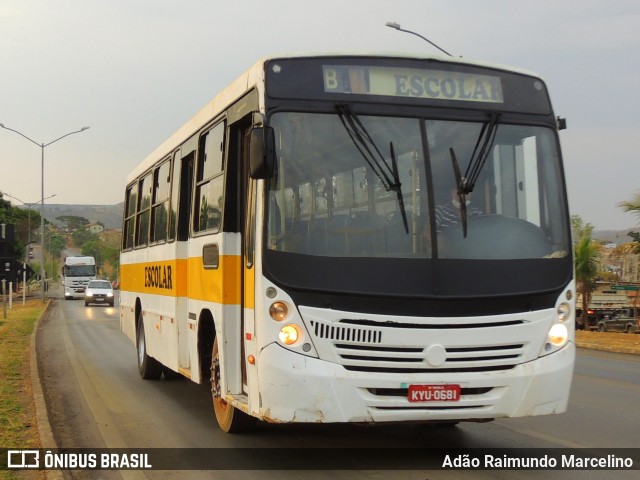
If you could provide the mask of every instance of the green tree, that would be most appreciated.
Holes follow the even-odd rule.
[[[60,221],[64,226],[63,228],[67,231],[74,231],[83,227],[84,227],[90,223],[90,221],[84,217],[69,215],[64,215],[56,218],[56,220]]]
[[[24,258],[26,251],[26,246],[29,241],[34,242],[40,238],[35,232],[40,227],[40,215],[36,210],[32,209],[19,208],[11,204],[11,202],[3,198],[2,192],[0,192],[0,224],[10,224],[14,225],[15,239],[15,249],[14,253],[17,258]]]
[[[93,256],[95,259],[101,274],[106,276],[111,280],[116,280],[116,274],[119,263],[119,248],[109,244],[100,239],[96,239],[85,243],[82,247],[82,255]]]
[[[74,231],[72,235],[73,244],[78,248],[82,248],[85,243],[93,241],[99,241],[99,237],[95,234],[83,227],[81,227]]]
[[[48,241],[50,246],[51,252],[54,258],[58,259],[61,255],[66,246],[66,236],[59,233],[50,233]]]
[[[576,288],[582,299],[582,323],[586,329],[588,325],[587,313],[591,298],[596,285],[595,281],[598,274],[598,266],[597,259],[599,252],[599,246],[597,242],[593,241],[590,234],[579,238],[574,247],[574,258],[576,282]]]
[[[633,214],[640,219],[640,193],[636,193],[630,201],[626,201],[618,203],[618,206],[622,208],[626,212],[632,213]],[[633,231],[626,234],[632,239],[635,244],[634,253],[640,253],[640,233]]]
[[[582,218],[578,215],[571,215],[571,224],[572,234],[574,242],[578,241],[582,238],[586,236],[591,237],[594,227],[591,223],[585,223]]]
[[[620,207],[626,212],[634,213],[640,220],[640,193],[636,193],[632,199],[629,201],[618,202],[618,206]]]

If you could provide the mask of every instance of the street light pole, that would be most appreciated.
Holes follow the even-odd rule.
[[[385,26],[407,33],[414,35],[422,39],[444,53],[448,56],[454,56],[442,48],[436,44],[425,37],[413,31],[408,30],[401,28],[401,25],[395,22],[385,22]]]
[[[42,254],[41,277],[41,299],[44,304],[45,298],[45,247],[44,224],[45,201],[44,192],[44,148],[70,135],[82,132],[90,128],[88,126],[83,127],[79,130],[73,131],[59,137],[54,140],[47,143],[38,143],[21,132],[5,126],[4,124],[0,123],[0,127],[14,132],[41,148],[41,228],[41,248]]]

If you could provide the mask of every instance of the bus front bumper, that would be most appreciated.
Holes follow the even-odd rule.
[[[256,365],[260,372],[260,396],[259,417],[266,421],[279,423],[292,422],[330,423],[335,422],[369,422],[463,420],[480,421],[501,417],[515,417],[554,414],[566,411],[573,372],[575,345],[570,342],[560,351],[502,371],[443,373],[434,372],[401,374],[397,373],[361,372],[348,371],[343,366],[291,352],[275,344],[268,345],[262,352]],[[459,384],[463,392],[459,401],[409,402],[407,390],[409,385],[444,385]]]

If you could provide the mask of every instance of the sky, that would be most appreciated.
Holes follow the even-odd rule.
[[[440,53],[418,37],[386,27],[384,22],[393,21],[430,39],[456,56],[518,67],[538,73],[547,83],[555,113],[567,119],[568,129],[560,133],[571,212],[602,231],[638,227],[639,219],[616,205],[640,192],[640,4],[635,0],[538,0],[532,3],[513,0],[325,0],[318,2],[298,0],[0,0],[0,122],[30,138],[34,143],[13,132],[0,128],[0,190],[30,204],[41,199],[41,145],[56,141],[44,149],[44,197],[56,195],[44,203],[69,204],[116,204],[123,200],[126,177],[133,168],[223,88],[258,59],[269,54],[316,52],[367,52]],[[87,126],[91,129],[54,141],[59,137]]]

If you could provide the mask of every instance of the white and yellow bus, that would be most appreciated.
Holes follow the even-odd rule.
[[[269,422],[309,422],[486,421],[494,418],[554,414],[566,411],[575,357],[574,331],[575,291],[568,211],[558,133],[564,122],[554,115],[544,81],[528,72],[452,58],[370,55],[275,56],[261,60],[234,81],[136,167],[127,179],[121,262],[121,328],[137,345],[139,372],[145,380],[181,374],[198,383],[211,382],[214,410],[221,428],[229,432],[246,430],[258,419]]]

